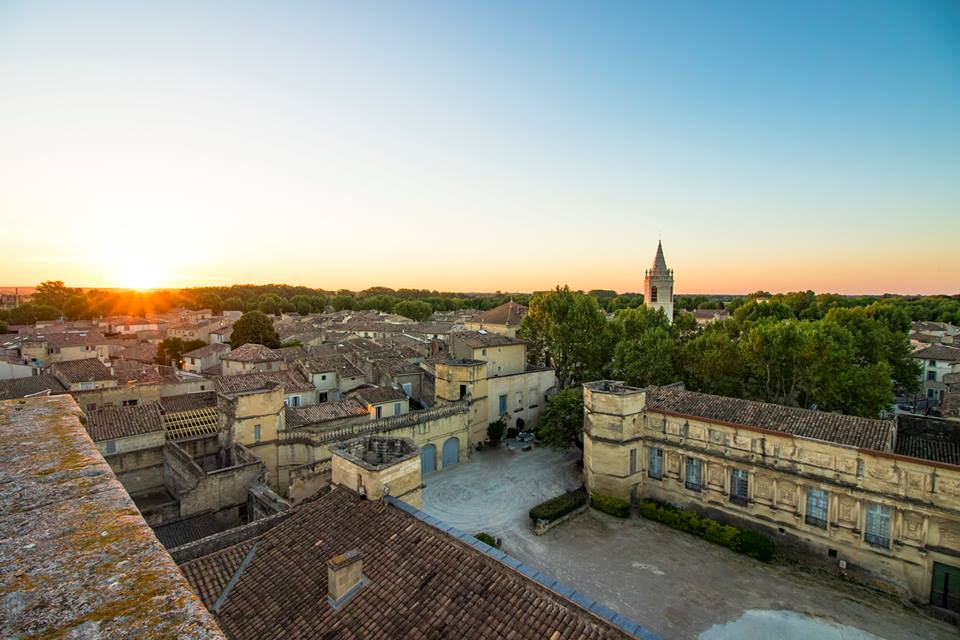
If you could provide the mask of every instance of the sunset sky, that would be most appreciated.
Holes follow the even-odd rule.
[[[0,285],[33,285],[44,279],[61,279],[71,286],[172,286],[273,282],[355,290],[374,285],[468,291],[531,291],[563,283],[582,289],[640,290],[660,237],[680,293],[727,293],[808,289],[849,293],[957,293],[960,288],[960,3],[954,2],[506,2],[461,3],[365,2],[7,2],[0,3],[0,219],[5,239],[0,255]]]

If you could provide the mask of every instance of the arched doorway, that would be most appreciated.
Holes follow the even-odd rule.
[[[421,450],[421,472],[423,476],[436,471],[436,448],[434,444],[425,444]]]
[[[524,431],[525,423],[525,421],[521,418],[517,418],[516,421],[516,428],[518,432],[520,432]]]
[[[459,439],[456,437],[452,437],[444,442],[442,449],[442,463],[444,469],[459,463]]]

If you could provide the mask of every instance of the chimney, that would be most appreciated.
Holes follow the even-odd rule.
[[[363,565],[361,553],[357,548],[344,553],[337,555],[327,561],[328,577],[328,601],[334,608],[338,608],[366,582],[362,572]]]

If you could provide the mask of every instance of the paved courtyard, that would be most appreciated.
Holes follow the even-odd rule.
[[[531,532],[527,512],[531,506],[581,484],[575,454],[540,448],[527,452],[502,449],[475,452],[471,462],[425,477],[424,503],[426,512],[467,532],[485,531],[503,539],[503,551],[550,575],[669,639],[729,640],[733,638],[833,638],[847,640],[891,640],[957,638],[956,628],[930,619],[910,605],[836,579],[782,563],[765,564],[635,515],[625,522],[590,510],[538,537]]]

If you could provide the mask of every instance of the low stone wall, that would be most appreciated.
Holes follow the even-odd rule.
[[[539,519],[533,526],[533,531],[535,535],[542,535],[551,529],[567,521],[589,509],[590,506],[589,501],[587,503],[580,507],[551,522],[547,522]]]

